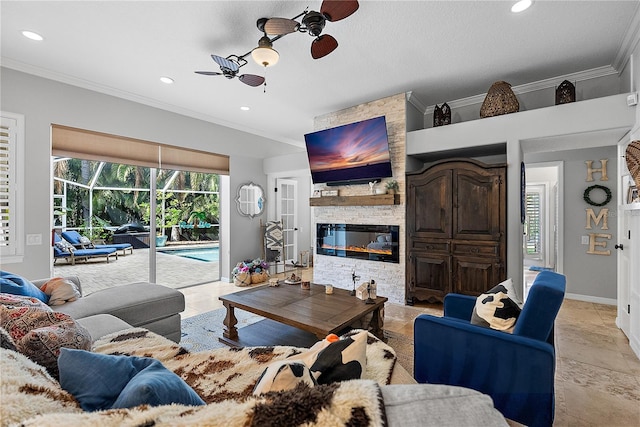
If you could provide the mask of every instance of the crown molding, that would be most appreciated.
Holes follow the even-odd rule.
[[[528,93],[551,88],[555,89],[563,80],[576,81],[584,81],[596,78],[617,74],[616,69],[609,65],[566,75],[551,78],[512,87],[512,90],[516,95]],[[486,93],[481,94],[452,101],[447,101],[447,104],[453,109],[482,103],[486,97]],[[424,110],[424,114],[432,114],[434,109],[434,105],[428,107]]]
[[[100,84],[73,76],[34,66],[3,57],[0,60],[0,66],[7,68],[77,87],[112,96],[189,117],[233,129],[243,132],[260,136],[274,141],[292,145],[297,147],[304,148],[304,143],[300,141],[285,139],[275,135],[269,135],[263,131],[241,126],[235,123],[224,121],[209,115],[204,114],[178,106],[142,96],[126,91]]]
[[[407,92],[406,93],[406,97],[407,101],[415,107],[423,114],[425,114],[425,110],[427,109],[427,105],[423,104],[421,100],[417,98],[413,92],[414,91],[409,91]]]
[[[634,52],[640,41],[640,3],[638,3],[635,13],[628,27],[620,47],[613,62],[614,69],[623,70],[626,66],[631,57],[632,53]]]

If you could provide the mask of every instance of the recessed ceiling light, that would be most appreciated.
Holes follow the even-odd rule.
[[[160,81],[166,84],[170,84],[174,83],[174,81],[173,79],[169,77],[163,76],[164,77],[160,77]]]
[[[511,11],[514,13],[519,13],[529,8],[532,4],[532,0],[521,0],[517,2],[512,6]]]
[[[32,40],[38,41],[42,41],[44,38],[40,35],[34,32],[26,30],[24,30],[25,31],[22,31],[23,36],[24,36]]]
[[[242,106],[239,108],[243,111],[249,111],[250,109],[250,107],[246,106]]]

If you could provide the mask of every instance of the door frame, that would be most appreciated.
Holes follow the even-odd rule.
[[[282,254],[282,259],[286,266],[289,261],[298,262],[297,256],[298,250],[298,196],[298,181],[294,179],[284,178],[276,178],[276,218],[282,221],[284,243]],[[284,219],[282,220],[282,201],[283,195],[282,188],[283,184],[293,186],[293,205],[292,203],[293,212],[288,214],[293,216],[293,228],[286,228]],[[287,246],[292,246],[292,258],[287,258]],[[293,242],[288,241],[287,237],[287,231],[291,231],[291,235],[293,236]]]
[[[548,185],[545,200],[545,205],[550,206],[549,197],[557,197],[557,201],[554,213],[547,210],[549,220],[553,217],[555,221],[546,221],[552,224],[555,222],[557,241],[557,246],[555,256],[556,262],[555,271],[562,274],[564,266],[564,212],[564,161],[551,161],[549,162],[527,163],[526,166],[527,170],[534,168],[551,167],[556,168],[557,176],[557,195],[552,194],[553,185]],[[524,263],[524,248],[522,255]],[[527,184],[530,182],[526,176]],[[547,243],[550,244],[552,240],[548,240]],[[535,182],[531,181],[532,185]]]

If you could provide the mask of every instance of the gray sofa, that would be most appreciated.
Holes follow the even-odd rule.
[[[178,343],[181,338],[181,320],[180,313],[184,311],[185,305],[184,294],[162,285],[139,282],[115,287],[97,291],[82,297],[75,301],[56,306],[50,306],[53,310],[70,315],[89,331],[94,340],[110,333],[133,327],[145,328]],[[82,287],[78,277],[71,276],[66,278],[74,282],[82,295]],[[31,281],[40,288],[48,279]]]

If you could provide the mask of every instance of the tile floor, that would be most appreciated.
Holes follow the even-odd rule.
[[[557,369],[556,374],[556,410],[554,426],[640,426],[640,362],[631,349],[625,335],[615,326],[616,308],[611,306],[565,299],[556,322]],[[183,318],[222,307],[218,296],[244,289],[228,283],[217,282],[181,289],[186,298],[186,307]],[[441,315],[443,310],[439,304],[420,304],[413,307],[387,303],[385,310],[385,329],[413,337],[413,320],[418,314],[425,313]],[[303,278],[310,277],[311,269],[303,272]]]

